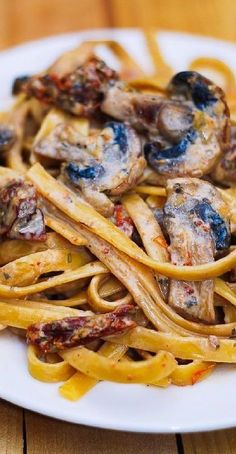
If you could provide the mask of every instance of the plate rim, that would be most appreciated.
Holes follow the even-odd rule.
[[[148,427],[135,423],[130,425],[119,423],[111,423],[108,419],[102,422],[99,421],[99,418],[90,417],[89,420],[80,416],[78,420],[67,415],[60,416],[51,409],[37,408],[24,402],[24,399],[18,398],[14,399],[10,397],[2,396],[1,391],[0,392],[0,400],[10,403],[18,407],[40,415],[52,418],[56,420],[84,426],[106,430],[123,431],[121,432],[134,433],[159,434],[180,434],[204,432],[210,432],[220,430],[231,429],[236,427],[236,416],[233,421],[231,418],[223,423],[218,423],[210,422],[207,426],[199,424],[192,427],[185,426],[181,427],[177,425],[172,425],[167,428],[162,428],[158,429],[153,427]],[[71,405],[77,404],[76,402],[70,401]]]

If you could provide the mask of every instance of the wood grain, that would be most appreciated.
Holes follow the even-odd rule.
[[[23,454],[23,410],[19,408],[9,404],[6,402],[1,400],[0,403],[0,454]]]
[[[26,417],[27,454],[49,454],[73,454],[77,453],[90,454],[96,453],[109,454],[149,454],[153,453],[164,454],[177,454],[177,450],[175,437],[170,435],[163,435],[135,434],[122,432],[103,430],[74,425],[65,423],[27,412]]]
[[[6,47],[27,40],[34,39],[44,36],[89,28],[116,26],[125,27],[142,27],[146,28],[153,27],[204,34],[226,39],[236,40],[236,7],[235,0],[188,0],[186,8],[186,0],[65,0],[0,0],[0,48]]]
[[[4,25],[0,33],[0,47],[4,47],[28,40],[34,39],[45,36],[72,31],[78,31],[82,29],[105,27],[109,26],[109,10],[106,6],[106,0],[26,0],[0,0],[0,6],[1,10],[0,17],[0,25]]]
[[[234,454],[236,451],[236,429],[232,429],[230,430],[226,430],[209,432],[198,434],[200,433],[192,434],[186,434],[182,436],[182,440],[184,449],[184,454]]]
[[[236,40],[236,7],[235,0],[164,0],[111,0],[111,17],[113,26],[128,27],[146,27],[144,28],[154,27],[172,30],[187,31],[187,32],[204,34],[226,39]]]

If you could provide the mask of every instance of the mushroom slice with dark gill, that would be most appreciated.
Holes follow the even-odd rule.
[[[81,125],[81,120],[76,117],[73,117],[55,109],[51,109],[45,118],[34,140],[32,147],[33,152],[40,156],[50,158],[56,161],[69,161],[78,159],[85,154],[83,150],[81,153],[81,148],[87,145],[89,139],[84,135],[88,132],[86,127],[83,129]]]
[[[228,248],[230,244],[229,213],[228,207],[223,200],[219,191],[214,186],[207,182],[193,178],[178,178],[167,181],[167,192],[168,196],[166,204],[164,208],[164,221],[166,229],[170,239],[170,248],[171,260],[173,264],[183,266],[199,265],[214,261],[217,252],[222,251]],[[189,282],[172,280],[170,284],[169,303],[174,309],[185,317],[191,319],[199,320],[210,323],[215,322],[215,315],[213,303],[214,285],[214,280],[208,280],[197,282]]]
[[[157,126],[159,113],[163,105],[167,100],[164,95],[154,95],[145,93],[141,93],[133,89],[126,84],[120,81],[118,81],[109,86],[103,101],[101,104],[101,110],[108,115],[119,120],[128,122],[137,130],[150,133],[157,134]]]
[[[21,179],[11,181],[0,189],[0,236],[6,235],[8,238],[15,239],[36,240],[41,241],[45,241],[46,237],[44,219],[42,211],[38,208],[37,195],[34,187],[30,184],[26,183]]]
[[[225,152],[213,171],[211,175],[214,180],[226,186],[229,186],[236,183],[236,126],[231,126],[231,138],[230,142],[225,151]]]
[[[29,326],[27,333],[27,342],[37,346],[45,353],[51,353],[78,346],[90,343],[94,340],[113,335],[120,334],[136,326],[136,322],[132,320],[132,313],[136,312],[132,305],[124,305],[119,307],[114,311],[106,314],[86,316],[70,317],[47,323],[40,323]]]
[[[166,141],[166,143],[158,137],[145,145],[145,155],[147,160],[150,165],[160,176],[160,182],[164,183],[167,178],[182,176],[186,176],[201,177],[209,173],[213,168],[223,152],[225,147],[229,140],[229,112],[223,91],[212,82],[199,74],[191,71],[185,71],[175,75],[167,88],[167,92],[170,99],[174,102],[189,110],[188,114],[180,116],[171,106],[171,104],[163,107],[165,114],[160,114],[162,122],[159,121],[159,132]],[[173,129],[172,122],[174,122],[174,129],[179,130],[179,137],[174,136],[172,130]]]
[[[146,164],[144,159],[141,154],[141,143],[135,131],[126,124],[117,122],[108,122],[100,134],[88,137],[83,137],[83,144],[77,143],[78,151],[78,156],[75,161],[65,164],[62,169],[62,175],[65,181],[70,183],[74,188],[78,188],[86,200],[98,210],[102,214],[108,217],[112,215],[114,209],[114,205],[107,195],[114,196],[119,196],[133,187],[142,174]]]
[[[83,65],[79,65],[75,70],[61,77],[55,73],[49,72],[43,75],[35,76],[32,77],[21,87],[28,95],[36,98],[45,104],[58,107],[65,111],[78,115],[88,116],[95,113],[99,108],[109,85],[111,85],[116,81],[118,77],[117,73],[110,68],[101,60],[95,57],[90,57]]]

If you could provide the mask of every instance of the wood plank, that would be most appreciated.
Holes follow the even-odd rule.
[[[0,454],[23,454],[23,410],[8,403],[4,401],[0,400]]]
[[[27,454],[73,454],[77,453],[90,454],[96,453],[109,454],[118,454],[122,453],[129,454],[148,454],[152,453],[165,454],[177,454],[177,450],[175,437],[171,435],[162,435],[136,434],[96,429],[82,426],[74,425],[58,421],[29,412],[26,412],[26,424]]]
[[[181,30],[196,33],[201,33],[232,40],[236,40],[236,10],[234,0],[200,0],[191,2],[191,7],[186,8],[186,0],[165,0],[165,2],[158,2],[154,0],[81,0],[66,0],[66,8],[64,0],[17,0],[1,0],[0,31],[0,47],[5,47],[23,41],[49,35],[88,28],[115,26],[155,27],[173,30]]]
[[[5,0],[3,0],[1,3],[0,25],[0,48],[4,48],[8,45],[10,28],[9,25],[9,17],[11,10],[9,2]]]
[[[182,439],[184,450],[184,454],[234,454],[236,451],[236,429],[232,429],[228,430],[216,431],[211,432],[191,434],[186,434],[182,435]]]
[[[192,33],[200,33],[226,39],[236,40],[236,26],[235,28],[236,17],[235,0],[200,0],[196,1],[176,0],[167,0],[163,1],[149,0],[110,0],[110,4],[112,21],[113,26],[130,27],[154,27],[172,30],[186,31]]]
[[[5,19],[0,19],[0,24],[5,22],[4,26],[6,30],[2,38],[2,33],[0,33],[0,46],[7,46],[27,40],[35,39],[55,34],[73,31],[77,31],[88,28],[106,27],[110,25],[109,12],[106,6],[106,0],[65,0],[34,0],[1,0],[1,17],[3,8]]]

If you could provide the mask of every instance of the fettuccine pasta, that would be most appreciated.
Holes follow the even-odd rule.
[[[235,93],[235,76],[225,64],[214,59],[200,58],[191,63],[189,70],[174,75],[162,56],[152,30],[144,33],[155,71],[149,76],[118,42],[104,40],[87,42],[59,57],[50,67],[38,75],[19,77],[13,83],[13,93],[16,97],[12,109],[0,116],[0,338],[9,329],[26,341],[28,370],[34,379],[50,383],[58,383],[61,396],[72,401],[80,399],[102,380],[128,384],[134,383],[163,388],[193,385],[211,375],[219,364],[236,364],[236,249],[235,245],[236,217],[236,134],[234,121],[230,121],[230,106],[234,115]],[[99,58],[96,50],[106,46],[120,63],[120,75]],[[226,95],[215,83],[219,79]],[[211,74],[213,83],[203,76]]]

